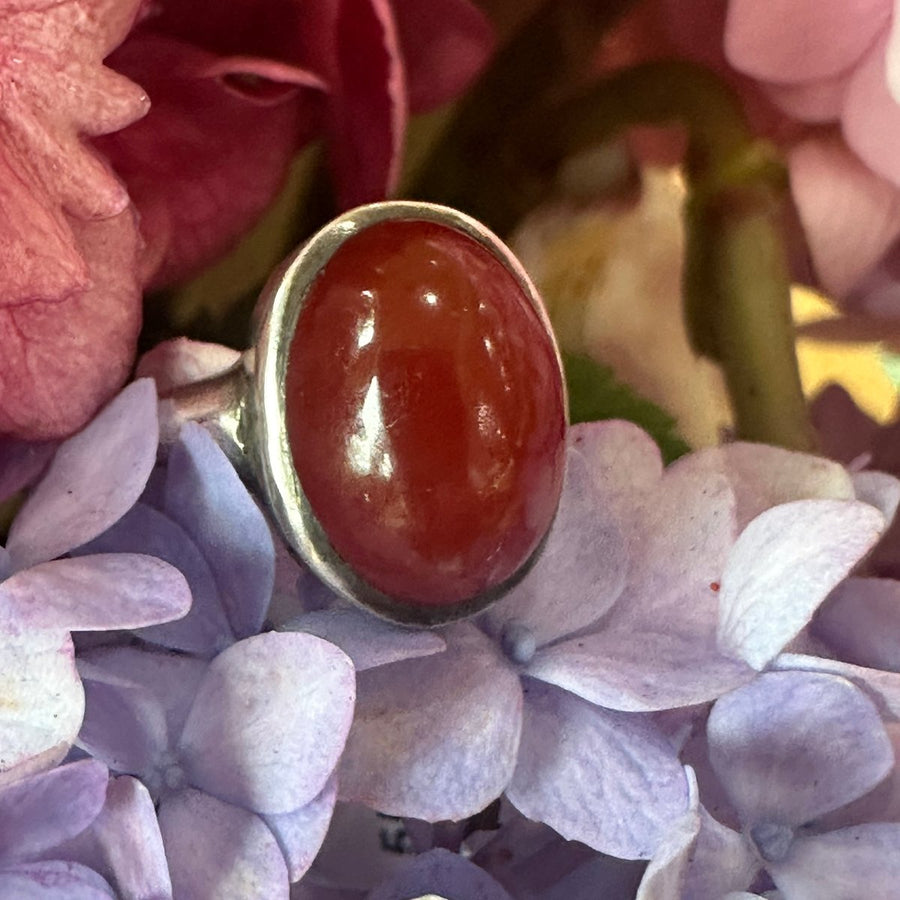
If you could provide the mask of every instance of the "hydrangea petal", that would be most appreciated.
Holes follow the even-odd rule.
[[[886,36],[870,50],[855,71],[847,90],[842,117],[843,134],[849,145],[871,169],[895,185],[900,185],[900,163],[890,149],[900,138],[900,108],[888,89],[885,64]]]
[[[462,93],[474,79],[487,61],[494,46],[493,32],[489,21],[477,7],[465,0],[391,0],[408,83],[410,113],[422,112],[443,104]]]
[[[222,602],[235,635],[239,638],[257,634],[261,628],[272,593],[275,569],[273,540],[265,519],[224,453],[202,427],[188,422],[182,429],[179,442],[172,447],[169,454],[165,492],[165,512],[186,530],[209,564],[217,583]]]
[[[169,863],[174,895],[180,897],[214,897],[218,900],[245,900],[249,897],[263,897],[267,900],[287,900],[289,893],[288,874],[284,858],[274,836],[259,816],[195,790],[186,789],[164,800],[159,808],[159,823]]]
[[[149,780],[157,760],[170,746],[164,710],[158,700],[145,687],[107,674],[82,660],[79,669],[85,694],[85,715],[78,737],[78,746],[104,762],[114,771],[144,776]]]
[[[569,449],[564,486],[558,511],[543,549],[532,570],[509,594],[492,606],[482,619],[486,628],[494,635],[501,635],[505,627],[528,628],[539,646],[594,623],[616,602],[624,586],[628,563],[625,541],[614,520],[604,513],[603,496],[594,485],[585,460],[578,451]]]
[[[826,642],[842,660],[861,666],[900,672],[900,582],[887,579],[861,578],[849,578],[836,587],[817,614],[812,626],[814,634]]]
[[[659,448],[647,433],[632,423],[619,420],[610,420],[577,424],[569,429],[569,442],[585,459],[592,478],[602,493],[604,508],[608,509],[615,520],[629,521],[636,498],[655,490],[663,474],[663,465]]]
[[[683,469],[696,469],[722,473],[728,480],[735,496],[737,527],[741,531],[756,517],[772,507],[792,501],[806,499],[830,499],[853,500],[856,496],[850,475],[842,465],[819,456],[761,444],[736,442],[719,447],[702,449],[682,458],[677,465]]]
[[[575,637],[539,651],[526,670],[527,674],[570,691],[594,704],[605,708],[630,712],[647,712],[691,705],[711,700],[751,679],[755,673],[748,665],[720,654],[714,646],[705,645],[702,633],[696,636],[670,631],[604,629],[598,632]]]
[[[360,802],[389,814],[419,818],[428,821],[464,818],[482,810],[502,792],[512,775],[521,727],[521,691],[518,678],[484,634],[467,622],[441,630],[448,648],[442,653],[368,670],[359,675],[357,709],[339,771],[340,799]]]
[[[165,395],[177,387],[213,377],[230,369],[241,360],[241,352],[220,344],[200,342],[181,337],[162,342],[141,356],[136,367],[136,378],[153,378],[159,395]]]
[[[130,373],[140,327],[141,307],[137,268],[139,238],[133,212],[129,209],[114,217],[88,221],[70,221],[79,250],[87,261],[90,280],[84,288],[52,301],[40,296],[13,307],[0,308],[0,342],[5,350],[0,361],[0,431],[31,439],[54,439],[67,436],[84,425],[124,382]]]
[[[800,654],[786,653],[779,655],[772,663],[772,668],[783,671],[797,670],[837,675],[845,678],[863,690],[873,701],[882,713],[893,718],[900,718],[900,674],[862,667],[836,660]]]
[[[783,82],[800,82],[831,76],[853,65],[868,48],[888,21],[889,5],[883,0],[862,0],[851,7],[839,0],[772,0],[764,6],[751,0],[730,0],[726,22],[725,47],[729,61],[738,69],[761,80]]]
[[[116,896],[109,884],[94,871],[78,863],[59,860],[23,863],[5,868],[0,873],[0,900],[116,900]]]
[[[79,665],[84,668],[86,676],[113,684],[138,685],[150,691],[164,711],[169,735],[180,735],[208,665],[206,661],[180,654],[144,650],[131,646],[102,648],[79,653]]]
[[[861,796],[887,775],[894,763],[892,746],[873,703],[848,681],[831,676],[798,671],[762,673],[754,682],[716,701],[707,724],[711,764],[746,826],[774,823],[799,826]]]
[[[349,659],[336,647],[310,634],[268,633],[241,641],[224,651],[209,665],[178,743],[183,765],[192,783],[213,795],[261,813],[288,813],[315,799],[337,763],[352,722],[354,698],[354,673]]]
[[[28,632],[23,635],[0,634],[0,695],[5,700],[0,708],[0,772],[22,763],[39,754],[46,753],[45,765],[49,766],[63,758],[77,735],[84,713],[84,693],[74,662],[74,653],[69,633],[61,631]]]
[[[845,296],[880,259],[900,233],[900,193],[895,186],[873,172],[840,141],[816,138],[800,142],[790,150],[788,157],[792,193],[806,236],[816,273],[827,291],[839,297]]]
[[[122,896],[136,900],[154,900],[171,896],[172,888],[161,835],[154,805],[145,785],[128,775],[109,779],[105,806],[91,828],[110,874],[110,878]]]
[[[33,859],[45,851],[83,831],[97,817],[104,803],[108,778],[106,767],[100,763],[92,760],[84,760],[30,776],[0,790],[0,860],[4,864],[21,860]]]
[[[688,808],[688,786],[684,771],[669,743],[646,716],[601,710],[562,690],[530,680],[526,686],[524,718],[518,763],[506,796],[524,815],[547,823],[565,838],[581,841],[602,852],[626,859],[647,859],[653,856],[670,827]]]
[[[186,615],[174,621],[139,629],[138,637],[168,648],[211,656],[214,652],[234,642],[234,635],[224,610],[218,589],[209,566],[194,543],[181,527],[166,516],[151,507],[139,502],[114,525],[100,536],[82,547],[79,552],[92,553],[144,553],[173,565],[186,579],[193,600]]]
[[[97,536],[117,520],[137,501],[156,460],[157,443],[155,390],[150,379],[129,384],[83,431],[61,444],[44,477],[32,492],[11,526],[6,547],[20,568],[53,558]]]
[[[785,861],[767,867],[776,885],[791,900],[839,900],[859,894],[861,887],[867,900],[894,900],[900,880],[900,824],[876,823],[842,829],[825,834],[796,838]]]
[[[308,870],[322,845],[330,824],[337,796],[337,781],[333,775],[314,799],[299,809],[292,812],[274,815],[261,816],[275,836],[287,862],[289,878],[292,883],[298,881]]]
[[[724,650],[747,661],[754,668],[761,669],[804,627],[830,590],[838,584],[878,539],[884,528],[884,518],[873,507],[854,501],[800,500],[778,506],[766,511],[751,522],[736,542],[721,580],[719,640]]]
[[[19,572],[0,584],[0,616],[5,624],[18,621],[33,629],[103,630],[138,627],[179,618],[190,609],[191,595],[183,575],[175,568],[160,560],[139,554],[115,553],[53,560]]]
[[[892,523],[895,518],[900,502],[900,480],[894,476],[884,472],[872,471],[855,472],[852,477],[857,499],[870,504],[880,510],[888,523]]]
[[[313,611],[297,617],[286,624],[282,630],[302,632],[315,635],[336,645],[349,656],[357,672],[406,659],[442,652],[447,645],[439,633],[435,631],[409,629],[378,619],[362,611],[345,606]]]
[[[737,891],[750,886],[759,870],[759,861],[742,835],[720,823],[701,805],[700,810],[700,831],[691,858],[684,885],[682,900],[703,900],[710,897],[722,897],[730,891]]]
[[[0,502],[4,501],[17,492],[30,484],[38,477],[49,462],[56,448],[55,442],[47,441],[22,441],[7,437],[0,436]]]
[[[690,805],[684,815],[674,822],[652,857],[639,886],[636,900],[671,900],[682,895],[682,888],[686,878],[689,861],[698,838],[701,825],[696,779],[688,767],[686,771],[690,792]]]
[[[437,848],[415,856],[389,880],[379,885],[367,896],[367,900],[399,900],[435,894],[450,898],[466,898],[470,900],[512,900],[509,894],[489,874],[463,857],[442,848]]]

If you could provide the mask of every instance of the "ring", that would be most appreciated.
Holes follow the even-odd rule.
[[[388,201],[353,209],[321,228],[274,273],[259,298],[253,344],[234,368],[216,378],[183,387],[169,395],[179,416],[204,423],[267,505],[289,546],[322,581],[343,597],[387,619],[407,625],[435,626],[472,615],[502,596],[523,577],[538,556],[557,510],[564,472],[567,398],[560,356],[544,306],[532,282],[510,250],[482,224],[454,209],[421,202]]]

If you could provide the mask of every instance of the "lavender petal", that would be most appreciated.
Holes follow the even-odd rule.
[[[722,655],[698,638],[673,631],[655,631],[649,626],[639,632],[617,627],[577,637],[540,650],[525,670],[528,675],[568,690],[596,705],[609,709],[633,712],[646,712],[692,705],[711,700],[751,679],[756,673],[745,664]]]
[[[183,765],[192,783],[215,796],[260,813],[289,813],[314,800],[339,760],[352,719],[354,700],[354,672],[349,659],[336,647],[312,635],[273,632],[246,639],[225,650],[209,665],[178,743]]]
[[[191,595],[183,575],[175,568],[149,555],[124,554],[98,554],[85,557],[55,560],[37,565],[13,575],[0,585],[0,617],[7,628],[16,624],[33,629],[70,630],[88,631],[138,627],[178,618],[186,614],[190,607]]]
[[[836,587],[818,613],[812,624],[812,630],[815,636],[825,641],[838,657],[847,662],[871,668],[900,672],[900,581],[874,578],[848,578]]]
[[[176,621],[146,627],[138,631],[139,637],[167,648],[208,655],[234,642],[234,635],[224,610],[219,592],[208,564],[186,532],[164,514],[142,503],[138,503],[119,521],[102,535],[81,549],[89,553],[143,553],[171,564],[185,576],[192,596],[191,608],[186,615]]]
[[[49,767],[64,757],[77,735],[84,711],[84,694],[74,661],[74,652],[70,635],[63,631],[42,631],[23,634],[0,634],[0,694],[4,701],[0,708],[0,772],[23,764],[42,753],[42,763]]]
[[[735,442],[718,447],[700,450],[681,460],[679,464],[725,475],[730,483],[735,496],[738,528],[742,529],[764,511],[778,505],[802,499],[826,499],[853,500],[856,495],[850,475],[842,465],[819,456],[787,450],[777,447],[753,443]]]
[[[0,436],[0,503],[32,483],[42,472],[52,457],[57,445],[55,441],[28,441],[15,439],[7,436]]]
[[[138,499],[156,459],[158,437],[155,390],[152,381],[145,379],[130,384],[83,430],[60,445],[45,475],[32,492],[11,526],[7,547],[18,569],[54,558],[96,537],[122,516]]]
[[[180,735],[201,682],[208,666],[206,661],[180,654],[147,650],[127,646],[96,649],[79,654],[79,667],[87,678],[116,685],[137,686],[151,694],[164,713],[167,732],[174,738]]]
[[[501,793],[512,775],[521,727],[521,690],[518,678],[485,635],[468,622],[441,630],[448,646],[445,652],[368,670],[359,675],[357,710],[339,771],[339,794],[341,799],[363,803],[388,814],[428,820],[461,819],[480,811]]]
[[[540,556],[525,579],[483,616],[484,628],[497,637],[511,624],[529,629],[538,646],[592,624],[615,603],[624,585],[628,562],[625,541],[614,520],[604,511],[603,496],[593,483],[584,458],[576,450],[568,452],[566,478],[558,512]]]
[[[218,900],[245,900],[258,897],[268,900],[288,900],[289,892],[288,874],[283,855],[273,834],[258,816],[196,790],[186,789],[164,800],[159,808],[159,823],[170,871],[174,896],[180,897],[214,898]]]
[[[855,501],[803,500],[785,504],[766,511],[751,522],[740,536],[730,556],[721,582],[719,640],[724,650],[747,661],[754,668],[761,669],[804,627],[827,595],[849,572],[878,539],[884,528],[884,518],[873,507]]]
[[[113,771],[145,776],[149,776],[157,760],[170,746],[164,711],[159,701],[146,687],[106,673],[101,669],[83,661],[79,665],[85,696],[85,714],[77,742],[78,746],[106,764]]]
[[[851,827],[811,837],[800,837],[795,840],[785,861],[767,867],[777,887],[791,900],[843,900],[848,897],[864,896],[868,900],[895,900],[900,879],[900,824],[877,823]]]
[[[84,831],[99,814],[104,802],[108,777],[106,766],[92,760],[84,760],[27,777],[0,790],[0,866],[22,860],[33,859],[56,845]]]
[[[262,626],[273,589],[275,572],[274,547],[269,528],[262,514],[223,452],[204,429],[194,423],[187,423],[181,430],[179,441],[172,447],[168,461],[164,511],[189,534],[211,567],[226,612],[235,635],[239,638],[257,634]]]
[[[671,745],[646,716],[601,710],[567,692],[529,679],[525,689],[524,721],[518,763],[506,796],[524,815],[547,823],[565,838],[581,841],[598,850],[626,859],[648,859],[656,852],[669,828],[688,810],[688,785],[683,769]]]
[[[336,779],[333,775],[314,799],[299,809],[289,813],[261,816],[275,836],[284,855],[288,867],[289,879],[292,883],[298,881],[307,871],[321,848],[330,824],[337,797],[337,784]]]
[[[440,634],[434,631],[412,630],[378,619],[360,610],[345,606],[313,611],[292,619],[281,629],[290,632],[302,632],[315,635],[336,645],[350,657],[357,672],[406,659],[442,652],[446,645]]]
[[[883,472],[869,471],[864,471],[853,474],[852,479],[857,499],[873,506],[880,510],[889,524],[893,521],[900,503],[900,480],[893,476]]]
[[[172,887],[160,830],[153,802],[145,786],[137,779],[127,776],[110,778],[103,809],[91,828],[101,856],[120,895],[131,900],[163,900],[172,896]]]
[[[0,869],[0,900],[116,900],[116,895],[107,882],[94,871],[78,863],[59,860],[49,860],[38,862],[22,863]]]
[[[418,855],[411,859],[410,864],[400,869],[394,876],[371,891],[366,900],[404,900],[429,894],[437,894],[450,900],[512,900],[509,894],[487,873],[461,856],[439,848]]]
[[[767,825],[799,826],[861,796],[885,777],[894,764],[893,749],[872,701],[845,679],[805,672],[771,672],[760,675],[754,682],[716,701],[706,725],[712,766],[746,826]]]

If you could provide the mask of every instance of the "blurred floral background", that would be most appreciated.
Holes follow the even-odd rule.
[[[900,29],[889,0],[184,0],[0,0],[0,898],[194,898],[631,900],[846,900],[895,897],[900,871],[900,527],[892,525],[900,497]],[[507,596],[478,616],[433,630],[402,629],[338,598],[290,555],[268,514],[203,427],[175,422],[161,394],[232,366],[251,342],[255,299],[283,258],[339,212],[390,197],[450,204],[482,221],[511,245],[543,295],[563,357],[571,420],[562,501],[539,562]]]

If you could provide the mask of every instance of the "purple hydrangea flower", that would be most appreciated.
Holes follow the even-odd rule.
[[[428,820],[459,819],[474,814],[503,792],[527,816],[546,822],[562,835],[623,858],[652,858],[671,825],[689,810],[688,783],[675,750],[651,716],[652,712],[706,702],[750,680],[805,626],[816,607],[874,543],[885,526],[879,510],[857,500],[846,472],[837,466],[819,472],[808,457],[789,455],[779,465],[805,474],[799,485],[768,478],[771,458],[747,444],[726,455],[694,454],[664,471],[657,448],[642,431],[626,423],[611,422],[573,428],[567,478],[560,510],[541,559],[519,587],[478,619],[440,629],[447,650],[367,668],[359,673],[357,712],[340,769],[340,796],[391,814]],[[318,631],[324,612],[302,617],[293,627]],[[331,630],[329,638],[349,647],[341,634]],[[847,491],[835,499],[835,480]],[[343,612],[348,621],[366,614]]]
[[[240,639],[259,633],[272,595],[275,572],[275,552],[271,533],[264,516],[224,454],[202,426],[186,422],[174,443],[168,446],[167,459],[156,467],[144,497],[111,527],[80,549],[78,553],[130,553],[142,550],[168,562],[184,573],[194,598],[190,613],[177,621],[141,629],[135,633],[143,639],[163,647],[210,657]]]
[[[102,897],[126,896],[135,900],[164,900],[171,897],[171,888],[152,802],[143,787],[132,778],[109,779],[105,765],[92,760],[83,760],[23,778],[0,788],[0,897],[55,897],[85,900]]]
[[[97,536],[125,514],[143,490],[155,460],[157,446],[156,397],[152,382],[145,380],[130,385],[80,433],[62,443],[12,523],[5,549],[0,557],[0,663],[5,701],[0,712],[0,771],[16,767],[45,768],[64,758],[76,735],[83,715],[83,692],[74,663],[71,631],[99,631],[146,626],[179,618],[189,610],[191,598],[185,579],[175,568],[145,553],[99,554],[77,558],[57,558]]]
[[[268,633],[238,641],[210,661],[184,655],[126,647],[98,648],[84,653],[80,662],[87,698],[85,722],[77,743],[116,771],[139,776],[159,804],[159,821],[176,895],[239,898],[250,896],[287,897],[289,881],[296,881],[311,863],[327,829],[336,794],[333,773],[351,723],[354,699],[354,672],[348,657],[333,645],[309,634]]]
[[[864,893],[869,898],[893,898],[900,875],[900,823],[871,822],[832,829],[820,824],[827,815],[864,796],[895,769],[894,749],[873,702],[844,678],[802,671],[763,672],[754,682],[718,700],[710,713],[708,732],[711,765],[736,810],[743,832],[760,863],[787,898],[830,900]],[[749,881],[731,889],[747,889]]]

